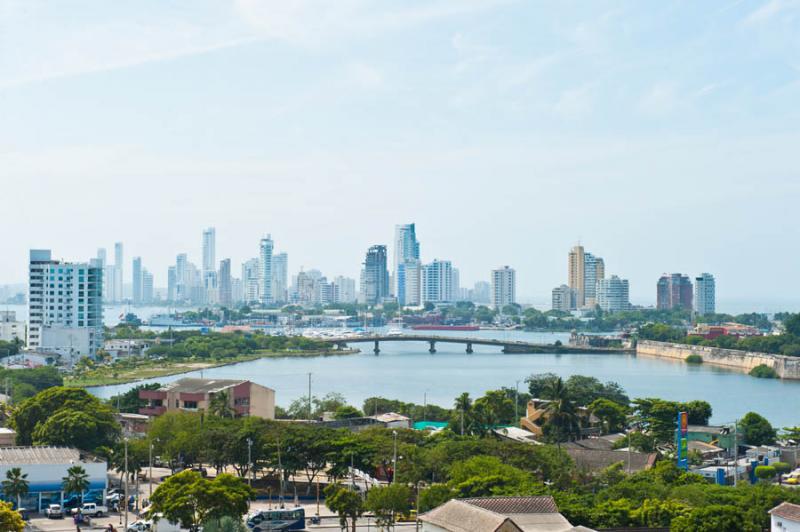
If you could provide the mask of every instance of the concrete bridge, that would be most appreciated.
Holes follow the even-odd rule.
[[[575,354],[618,353],[634,353],[635,349],[580,346],[575,346],[567,344],[544,344],[512,340],[503,340],[483,338],[409,334],[396,335],[351,336],[325,339],[325,341],[341,349],[347,348],[348,344],[361,343],[374,343],[373,351],[377,356],[380,352],[380,342],[420,342],[429,344],[428,352],[432,354],[436,353],[436,343],[452,343],[465,345],[466,353],[471,355],[475,345],[500,347],[503,353],[529,354],[534,353],[571,353]]]

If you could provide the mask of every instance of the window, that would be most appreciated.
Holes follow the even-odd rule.
[[[199,406],[197,401],[184,401],[183,403],[183,407],[189,409],[195,409]]]

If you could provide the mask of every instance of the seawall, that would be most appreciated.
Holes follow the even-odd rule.
[[[640,340],[637,344],[636,352],[637,356],[649,356],[684,361],[690,355],[698,355],[702,357],[703,363],[748,372],[758,365],[765,365],[771,368],[783,379],[800,379],[800,357],[794,357],[757,352],[753,352],[712,347],[691,345],[644,340]]]

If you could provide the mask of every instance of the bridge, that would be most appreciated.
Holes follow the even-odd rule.
[[[428,352],[432,354],[436,353],[436,343],[450,343],[466,345],[466,354],[473,354],[473,345],[501,347],[503,353],[529,354],[534,353],[554,353],[561,354],[634,353],[635,349],[582,346],[578,346],[566,344],[544,344],[513,340],[503,340],[483,338],[433,335],[404,334],[399,335],[350,336],[325,339],[324,341],[333,345],[340,349],[348,348],[348,344],[361,343],[374,343],[373,351],[375,355],[380,354],[380,342],[420,342],[429,344]]]

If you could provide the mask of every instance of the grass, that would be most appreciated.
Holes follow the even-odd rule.
[[[686,357],[685,361],[690,364],[701,364],[703,363],[703,359],[701,355],[695,354],[691,354]]]
[[[359,350],[347,350],[343,351],[326,349],[324,350],[290,351],[277,352],[273,351],[257,351],[253,353],[220,359],[180,361],[156,360],[145,358],[130,359],[129,363],[122,367],[102,366],[88,371],[79,377],[73,374],[65,375],[64,382],[65,386],[82,387],[87,387],[123,384],[154,378],[175,375],[205,369],[246,362],[262,358],[337,356],[357,353]]]

